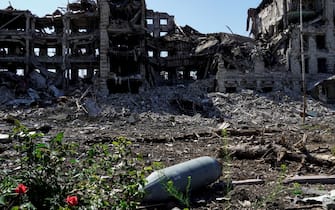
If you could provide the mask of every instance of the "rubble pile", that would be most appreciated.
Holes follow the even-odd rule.
[[[40,108],[39,106],[27,108],[19,108],[15,111],[3,112],[1,117],[5,118],[10,113],[24,121],[31,119],[41,118],[45,119],[45,123],[51,124],[55,126],[66,121],[80,122],[77,126],[83,127],[86,119],[92,120],[97,123],[106,122],[117,125],[112,131],[118,133],[119,126],[129,126],[137,129],[136,133],[155,136],[155,130],[159,128],[164,128],[164,130],[174,129],[178,125],[186,125],[184,134],[193,130],[191,129],[210,130],[214,128],[219,124],[223,122],[229,123],[233,128],[256,128],[289,129],[297,130],[301,124],[303,112],[302,101],[298,98],[290,97],[287,93],[281,92],[261,93],[250,90],[243,90],[239,93],[229,93],[211,92],[212,88],[212,80],[202,80],[190,85],[170,86],[159,87],[139,94],[114,94],[107,98],[97,98],[92,89],[88,89],[84,94],[79,93],[66,97],[60,97],[51,107]],[[306,118],[308,124],[331,125],[334,121],[335,110],[333,106],[324,104],[308,97]],[[40,119],[36,122],[26,122],[31,125],[40,126],[43,124]],[[148,127],[136,127],[140,123],[148,124]],[[130,135],[126,133],[121,134],[130,137],[138,134],[132,133]]]
[[[302,99],[298,98],[292,98],[285,93],[280,91],[271,93],[258,93],[251,90],[244,90],[240,93],[225,94],[221,93],[209,93],[209,97],[213,102],[214,106],[218,109],[227,121],[236,125],[247,125],[259,127],[263,127],[263,126],[276,128],[289,125],[300,124],[302,121]],[[333,121],[334,115],[335,114],[333,106],[327,106],[316,100],[309,98],[307,101],[307,110],[308,121],[313,124],[314,123],[327,124]]]
[[[232,34],[222,33],[217,34],[208,34],[207,37],[199,37],[199,42],[196,47],[195,52],[198,55],[210,55],[213,60],[212,64],[211,69],[218,69],[219,62],[222,62],[225,68],[232,69],[236,69],[245,72],[252,69],[249,67],[253,66],[253,61],[251,60],[251,56],[256,47],[256,41],[250,38]]]
[[[206,82],[202,80],[190,85],[169,86],[159,87],[140,94],[115,94],[107,98],[96,98],[90,87],[84,94],[80,91],[73,95],[59,98],[53,105],[43,108],[36,106],[12,109],[1,109],[0,114],[0,128],[1,132],[0,147],[1,168],[10,167],[13,140],[9,138],[12,128],[11,119],[17,119],[31,130],[39,130],[45,132],[45,140],[59,132],[64,132],[64,141],[77,141],[84,146],[99,142],[109,142],[120,136],[124,136],[133,141],[134,149],[143,155],[148,164],[157,161],[170,165],[201,156],[218,156],[222,153],[220,149],[224,144],[220,129],[225,128],[228,132],[226,139],[230,147],[245,145],[251,148],[259,146],[264,149],[265,161],[245,160],[233,159],[232,178],[236,180],[263,178],[262,183],[267,182],[271,183],[279,173],[276,169],[276,156],[272,156],[273,151],[279,153],[284,150],[273,149],[269,153],[267,145],[286,142],[290,145],[295,145],[305,132],[308,136],[308,150],[330,157],[331,144],[328,143],[334,141],[335,132],[334,123],[335,107],[323,104],[311,98],[308,101],[306,124],[302,124],[302,101],[282,92],[261,93],[250,90],[244,90],[239,93],[232,93],[208,92],[212,87],[211,79]],[[192,202],[219,208],[225,204],[221,202],[224,195],[220,187],[218,188],[209,188],[206,194],[195,195]],[[242,189],[249,191],[247,200],[254,201],[254,191],[266,194],[269,186],[264,183],[265,187],[255,186],[237,186],[234,190],[237,199],[243,194]],[[306,163],[305,167],[300,170],[299,174],[330,173],[331,169],[326,166]],[[289,175],[297,173],[297,162],[286,162],[290,170]],[[185,101],[203,107],[195,110],[193,105],[189,107],[187,112],[180,107],[186,107]],[[237,209],[243,209],[237,200],[232,200]],[[87,108],[86,102],[93,105],[93,109]],[[179,99],[180,106],[174,102]]]
[[[2,78],[0,81],[0,106],[4,107],[5,106],[11,107],[24,106],[28,107],[32,105],[38,105],[42,107],[51,105],[60,97],[64,95],[64,91],[58,88],[53,84],[48,84],[45,78],[39,74],[35,72],[30,73],[28,77],[22,77],[10,72],[0,72],[0,77]]]

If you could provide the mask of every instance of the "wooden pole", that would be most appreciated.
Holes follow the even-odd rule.
[[[301,58],[302,76],[303,101],[303,124],[305,124],[306,111],[307,107],[306,98],[306,89],[305,72],[305,63],[304,48],[303,31],[303,23],[302,6],[302,0],[300,0],[300,40]]]

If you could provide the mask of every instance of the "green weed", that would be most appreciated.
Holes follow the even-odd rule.
[[[225,177],[227,185],[226,184],[227,188],[226,191],[228,192],[232,190],[232,184],[231,186],[232,180],[231,173],[232,173],[231,169],[232,159],[228,149],[229,145],[228,134],[226,129],[222,129],[221,134],[221,139],[223,146],[223,159],[224,163],[223,168],[223,174],[225,174]]]
[[[292,194],[296,196],[299,196],[303,194],[303,192],[300,184],[295,182],[294,184],[293,182]]]
[[[335,155],[335,146],[331,147],[331,153],[334,157]]]
[[[271,203],[275,201],[280,195],[284,190],[284,186],[283,182],[287,175],[287,166],[284,164],[283,163],[280,167],[280,172],[275,183],[275,186],[271,189],[273,189],[264,199],[259,202],[256,203],[255,209],[261,209],[259,208],[264,207],[269,203]]]
[[[138,187],[145,184],[144,165],[140,156],[134,154],[131,149],[131,142],[123,137],[118,138],[110,144],[93,144],[87,149],[77,143],[69,142],[64,142],[64,133],[58,133],[55,137],[50,140],[45,140],[42,133],[30,133],[27,128],[16,121],[16,126],[13,130],[12,138],[16,142],[17,158],[17,166],[7,170],[0,170],[0,208],[5,209],[63,209],[63,210],[76,208],[83,209],[108,209],[123,210],[136,209],[145,194]]]
[[[177,188],[172,180],[170,180],[163,184],[163,185],[165,189],[171,196],[179,201],[182,205],[186,207],[184,210],[188,210],[190,207],[190,198],[191,180],[191,176],[188,176],[187,179],[187,185],[184,193]]]

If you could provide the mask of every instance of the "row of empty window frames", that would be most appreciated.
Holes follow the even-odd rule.
[[[159,25],[167,25],[168,23],[168,19],[164,18],[161,18],[159,23],[161,24]],[[147,18],[146,21],[148,25],[150,25],[154,24],[154,19],[151,18]]]
[[[78,76],[81,78],[87,78],[88,76],[88,70],[86,69],[78,69]],[[16,75],[20,76],[24,76],[25,75],[24,71],[25,73],[24,69],[16,69]],[[70,76],[72,75],[72,70],[70,69],[65,75],[66,78],[72,79],[74,77]],[[48,69],[48,71],[52,73],[56,73],[58,71],[55,69]],[[0,72],[8,72],[8,69],[0,69]],[[93,73],[95,76],[98,72],[98,69],[94,69]],[[39,73],[40,73],[40,70],[36,69],[34,70]]]
[[[47,48],[47,55],[50,57],[52,57],[56,55],[56,48]],[[76,55],[85,55],[87,53],[87,49],[85,48],[79,48],[81,49],[77,49],[74,53]],[[34,53],[36,56],[40,56],[40,48],[34,48]],[[98,56],[99,54],[99,49],[95,49],[95,56]],[[68,54],[72,55],[72,50],[70,47],[68,50]]]
[[[160,51],[160,56],[161,58],[165,58],[169,56],[169,55],[168,51]],[[152,51],[148,51],[148,57],[154,57],[154,52]]]
[[[189,71],[188,74],[189,74],[188,77],[184,77],[184,73],[186,72],[183,71],[177,71],[177,79],[180,80],[188,78],[188,79],[197,80],[197,71]],[[161,76],[163,80],[169,80],[169,72],[165,71],[161,71],[160,73],[160,77]]]
[[[49,34],[55,34],[56,32],[55,28],[53,25],[52,27],[48,27],[44,28],[41,30],[36,29],[35,31],[38,33],[41,32],[51,35]],[[74,31],[73,31],[70,29],[69,28],[66,32],[69,34],[72,34],[73,32],[82,33],[86,33],[89,31],[85,28],[80,28],[78,29]]]
[[[89,76],[88,74],[88,70],[86,69],[78,69],[78,74],[79,78],[82,78],[83,79],[88,77]],[[72,77],[73,72],[70,68],[65,75],[66,78],[73,79],[73,75]],[[93,75],[97,75],[99,70],[98,69],[94,69],[93,71]]]
[[[168,34],[168,32],[164,31],[160,31],[159,34],[160,37],[162,37]],[[152,37],[156,37],[155,36],[154,32],[150,32],[150,36]]]

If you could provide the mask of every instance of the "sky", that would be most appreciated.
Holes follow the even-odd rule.
[[[226,32],[230,33],[229,27],[233,33],[248,36],[249,32],[246,32],[246,26],[247,12],[248,8],[255,8],[260,4],[261,0],[181,0],[146,0],[147,8],[162,12],[166,12],[175,16],[176,23],[181,26],[188,25],[203,33]],[[0,0],[0,9],[4,9],[8,6],[10,1],[13,7],[22,10],[30,10],[34,14],[41,16],[52,13],[54,11],[59,7],[66,7],[68,0]],[[70,0],[70,2],[75,2],[75,0]]]

